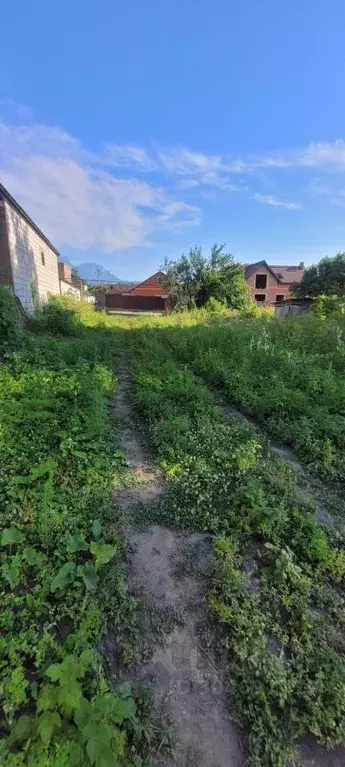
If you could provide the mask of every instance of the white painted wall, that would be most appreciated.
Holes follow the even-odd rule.
[[[61,294],[64,295],[69,295],[73,298],[77,300],[81,300],[81,293],[79,289],[67,282],[61,280],[60,283]]]
[[[60,294],[60,287],[58,275],[57,257],[55,253],[46,243],[29,223],[19,215],[6,201],[5,206],[8,236],[13,278],[14,293],[18,296],[27,312],[32,313],[35,307],[35,296],[39,302],[45,302],[51,294]],[[42,252],[44,256],[44,265],[42,261]]]

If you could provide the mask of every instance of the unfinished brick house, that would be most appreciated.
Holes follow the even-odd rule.
[[[150,311],[167,312],[169,308],[168,296],[163,283],[164,279],[164,272],[158,271],[141,283],[119,283],[111,285],[110,289],[105,295],[105,305],[107,309],[111,309],[131,311]]]
[[[271,304],[285,300],[291,297],[290,289],[293,282],[298,282],[302,279],[304,271],[304,265],[302,261],[299,265],[287,266],[289,265],[277,266],[269,265],[263,260],[247,266],[245,272],[251,300],[261,303],[265,302]]]

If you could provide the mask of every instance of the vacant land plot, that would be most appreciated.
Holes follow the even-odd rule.
[[[338,765],[345,761],[345,608],[344,598],[345,552],[342,525],[320,526],[312,500],[297,495],[292,467],[272,455],[267,444],[250,425],[225,415],[217,390],[251,414],[269,431],[294,448],[307,467],[320,475],[325,483],[343,484],[345,346],[341,321],[310,319],[282,325],[266,319],[215,318],[200,312],[161,318],[105,317],[87,309],[81,324],[70,314],[69,340],[29,334],[17,353],[8,352],[0,367],[3,381],[2,425],[3,581],[5,636],[2,692],[5,706],[3,753],[7,764],[146,765],[227,764],[239,765],[246,758],[253,767],[284,767],[299,754],[304,764]],[[192,714],[195,690],[190,689],[185,701],[192,702],[184,719],[178,716],[178,698],[172,696],[169,710],[177,741],[193,748],[192,761],[176,746],[175,755],[163,755],[163,738],[152,748],[160,726],[144,719],[139,698],[123,679],[119,658],[106,659],[114,678],[104,675],[99,649],[105,630],[114,638],[107,644],[130,665],[125,678],[138,679],[143,662],[136,646],[144,625],[142,605],[126,586],[132,567],[157,602],[169,607],[161,633],[161,647],[146,664],[156,669],[159,691],[174,690],[169,676],[186,667],[186,645],[196,647],[212,662],[218,692],[198,699],[209,708],[209,721],[219,721],[221,745],[216,762],[194,749],[205,711]],[[130,460],[138,456],[133,426],[116,420],[112,427],[106,405],[113,388],[112,369],[119,364],[112,354],[120,350],[126,363],[128,408],[137,415],[152,467],[125,466],[119,443],[121,430],[127,432],[122,445]],[[207,544],[203,569],[197,556],[182,553],[195,534]],[[169,620],[179,594],[184,613],[188,609],[188,591],[196,603],[181,623]],[[125,572],[121,566],[122,529],[129,530],[133,546]],[[164,551],[169,540],[182,556],[173,568]],[[155,586],[153,558],[164,568],[164,580]],[[141,496],[138,485],[152,482],[160,492]],[[118,488],[113,510],[109,499],[115,484]],[[228,723],[223,705],[226,688],[228,695]],[[67,682],[75,694],[65,700]],[[233,725],[234,718],[243,728],[243,736]],[[319,751],[315,741],[334,751]],[[159,676],[159,657],[166,677]],[[169,647],[175,654],[169,667]],[[158,545],[147,543],[150,534]]]

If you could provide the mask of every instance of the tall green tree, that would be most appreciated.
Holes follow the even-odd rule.
[[[192,247],[187,255],[183,254],[178,260],[172,260],[166,259],[164,266],[165,278],[164,282],[170,297],[172,308],[176,310],[197,308],[205,306],[211,297],[218,300],[230,307],[240,309],[245,305],[248,299],[248,290],[243,266],[234,260],[233,255],[224,251],[225,245],[219,245],[215,243],[212,248],[209,256],[205,256],[201,247]]]
[[[326,257],[320,260],[318,264],[307,268],[304,273],[302,280],[298,283],[294,283],[292,287],[292,292],[294,296],[298,298],[309,297],[316,297],[320,295],[330,295],[345,296],[345,252],[338,252],[335,257]]]

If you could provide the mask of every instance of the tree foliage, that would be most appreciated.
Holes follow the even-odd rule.
[[[111,289],[111,284],[109,283],[101,283],[99,284],[87,283],[88,291],[91,295],[97,296],[97,295],[105,293]]]
[[[233,255],[224,251],[225,246],[214,243],[209,256],[205,256],[201,247],[192,247],[187,255],[183,254],[178,260],[165,259],[164,270],[166,275],[165,284],[170,297],[172,308],[176,310],[204,307],[211,298],[222,302],[232,308],[243,308],[247,300],[247,288],[243,266],[234,260]]]
[[[322,295],[332,295],[341,296],[345,295],[345,252],[338,252],[335,257],[326,257],[320,260],[318,264],[307,268],[304,273],[302,280],[292,286],[293,295],[298,298],[311,297],[316,297]]]

